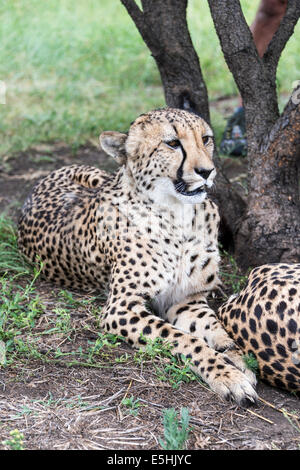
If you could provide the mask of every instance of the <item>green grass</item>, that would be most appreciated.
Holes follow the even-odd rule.
[[[219,247],[221,256],[222,258],[222,262],[220,270],[220,274],[225,287],[230,289],[230,294],[238,294],[246,285],[248,280],[249,272],[251,271],[250,267],[244,275],[242,272],[233,256],[229,253],[220,245]]]
[[[6,273],[15,274],[27,274],[32,273],[33,270],[31,266],[27,263],[22,255],[19,251],[17,245],[17,236],[16,227],[14,223],[9,218],[2,214],[0,217],[0,276]]]
[[[159,75],[155,63],[131,19],[119,0],[53,0],[49,3],[36,0],[3,0],[0,5],[0,79],[7,84],[6,104],[0,104],[0,155],[9,154],[14,151],[23,150],[42,142],[64,141],[76,148],[90,139],[95,139],[103,129],[125,130],[139,113],[165,104]],[[192,38],[200,59],[211,99],[236,94],[236,87],[224,61],[214,29],[207,4],[204,0],[189,0],[188,19]],[[299,29],[299,25],[281,60],[278,76],[279,92],[289,92],[293,81],[300,78]],[[259,0],[243,0],[242,4],[248,21],[252,21]],[[213,109],[212,118],[218,135],[224,125],[224,117]]]
[[[253,353],[249,353],[249,354],[243,356],[243,359],[247,368],[251,370],[254,373],[258,375],[259,373],[259,366],[258,362]]]
[[[93,137],[97,137],[101,130],[112,128],[124,130],[136,115],[145,110],[145,101],[150,108],[163,104],[162,94],[158,73],[148,52],[120,1],[102,1],[92,0],[73,2],[69,0],[56,0],[42,4],[36,0],[26,1],[2,2],[0,13],[1,28],[0,39],[0,76],[7,84],[6,105],[0,105],[0,130],[4,135],[1,145],[1,154],[18,149],[24,149],[39,142],[63,140],[76,146]]]
[[[154,368],[156,376],[160,381],[169,383],[173,389],[178,389],[182,383],[188,383],[192,381],[197,381],[202,382],[201,378],[196,375],[191,369],[191,361],[181,354],[180,361],[172,353],[173,345],[162,338],[156,338],[153,340],[142,335],[141,338],[145,341],[145,346],[142,348],[137,350],[134,355],[134,361],[139,364],[150,362]]]
[[[28,345],[18,338],[25,333],[29,334],[35,325],[37,318],[44,312],[44,307],[40,299],[39,295],[35,293],[34,283],[40,272],[36,272],[32,280],[24,287],[15,283],[16,279],[5,276],[0,277],[0,331],[1,353],[1,365],[5,365],[10,362],[10,354],[14,355],[16,351],[23,351]]]
[[[10,432],[10,438],[2,442],[3,445],[9,450],[24,450],[24,435],[17,429],[15,429]]]
[[[142,404],[139,399],[135,399],[133,395],[131,395],[131,397],[124,397],[121,403],[125,408],[126,412],[126,414],[130,414],[134,416],[137,416],[139,411],[139,408],[142,406],[146,406]]]
[[[165,409],[163,413],[164,435],[164,441],[160,438],[160,443],[161,447],[165,450],[185,450],[190,430],[189,421],[190,421],[190,417],[188,408],[181,408],[181,417],[179,418],[174,408],[169,409]]]

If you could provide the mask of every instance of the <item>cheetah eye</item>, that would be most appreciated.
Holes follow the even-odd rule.
[[[204,135],[206,136],[202,136],[202,140],[204,145],[208,145],[211,141],[212,137],[208,135]]]
[[[178,140],[172,140],[164,143],[168,144],[167,145],[173,149],[175,149],[179,147],[180,147],[180,141]]]

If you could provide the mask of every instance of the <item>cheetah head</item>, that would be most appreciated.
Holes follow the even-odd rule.
[[[128,134],[108,131],[104,132],[100,135],[100,142],[104,151],[118,160],[129,172],[138,190],[146,193],[156,202],[163,202],[168,203],[174,200],[186,203],[200,203],[206,198],[206,188],[211,187],[216,173],[212,158],[214,145],[212,131],[208,124],[200,117],[184,110],[168,108],[151,111],[138,117],[131,125]]]

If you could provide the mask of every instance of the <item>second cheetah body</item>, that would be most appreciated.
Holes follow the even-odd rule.
[[[300,264],[273,263],[260,266],[253,269],[249,275],[245,286],[240,293],[230,297],[219,309],[218,315],[226,330],[247,356],[252,354],[256,359],[258,365],[260,377],[265,381],[277,387],[289,390],[300,395]]]

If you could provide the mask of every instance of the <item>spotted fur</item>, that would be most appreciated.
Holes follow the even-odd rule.
[[[207,303],[206,295],[219,285],[218,270],[219,257],[217,239],[219,217],[216,205],[207,198],[205,189],[213,184],[215,169],[212,159],[213,141],[211,129],[200,117],[182,110],[167,108],[153,111],[140,116],[131,126],[128,134],[107,131],[101,134],[100,139],[103,149],[120,162],[121,168],[112,176],[98,169],[85,166],[70,166],[53,172],[36,186],[24,206],[19,226],[19,247],[33,261],[38,254],[44,264],[44,275],[50,280],[64,286],[82,289],[106,288],[110,291],[104,310],[103,326],[107,331],[121,335],[134,347],[143,347],[146,338],[164,338],[172,344],[174,355],[182,354],[191,360],[192,367],[217,393],[226,398],[232,397],[239,403],[256,400],[255,375],[246,368],[240,353]]]
[[[246,354],[252,353],[257,359],[261,378],[273,385],[300,394],[300,264],[267,264],[251,270],[246,287],[236,296],[231,297],[219,310],[219,316],[224,326],[230,335]]]

